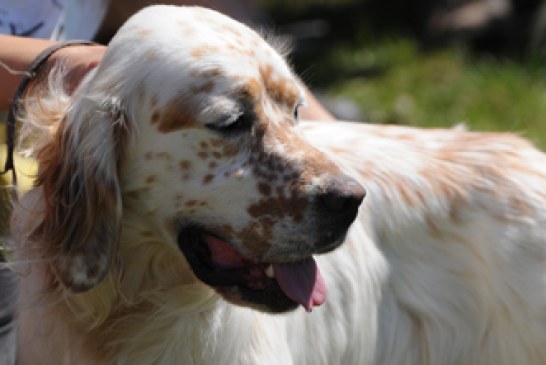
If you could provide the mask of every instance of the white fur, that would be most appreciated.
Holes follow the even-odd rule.
[[[210,211],[204,208],[191,214],[204,219],[232,219],[233,226],[249,220],[244,210],[249,198],[257,193],[240,155],[217,169],[237,175],[238,184],[218,173],[208,189],[197,178],[178,185],[162,185],[180,178],[180,170],[172,172],[179,159],[187,156],[196,166],[191,175],[201,176],[208,171],[195,157],[195,147],[209,135],[199,129],[181,144],[179,132],[160,134],[149,123],[151,111],[143,107],[157,91],[157,103],[164,106],[185,83],[200,80],[190,70],[208,68],[209,64],[192,65],[186,41],[194,46],[211,41],[218,48],[228,39],[210,40],[219,34],[212,29],[228,19],[195,8],[183,9],[156,7],[141,12],[123,28],[96,74],[92,75],[74,95],[71,112],[85,145],[73,148],[89,155],[106,174],[115,174],[112,158],[115,142],[103,139],[107,122],[97,117],[86,128],[77,125],[94,108],[122,104],[132,137],[120,178],[122,227],[117,256],[122,267],[114,267],[100,286],[79,295],[60,289],[49,292],[48,265],[28,255],[36,243],[27,242],[27,234],[40,219],[44,196],[39,187],[26,196],[14,214],[13,231],[23,249],[18,262],[30,262],[23,275],[20,305],[20,364],[380,364],[483,365],[546,364],[546,157],[514,134],[471,133],[462,129],[432,130],[338,122],[302,122],[298,131],[368,189],[367,196],[342,248],[316,258],[330,291],[326,303],[309,314],[302,309],[286,314],[272,315],[233,305],[195,279],[175,244],[169,218],[177,211],[173,204],[177,193],[199,197],[214,206]],[[217,58],[218,63],[234,75],[250,74],[258,63],[267,61],[257,48],[254,59]],[[211,118],[234,106],[211,91],[210,97],[219,103],[194,104],[197,118]],[[135,35],[144,30],[161,31],[164,43],[151,43]],[[282,77],[293,78],[278,55],[270,62]],[[176,22],[195,28],[194,36],[179,40]],[[249,29],[238,27],[242,43],[253,37]],[[144,62],[147,50],[156,50],[156,61]],[[231,87],[224,79],[214,86],[216,91]],[[144,189],[146,176],[152,175],[158,180]],[[281,115],[277,108],[268,104],[264,110]],[[151,155],[158,156],[153,162],[143,160]],[[281,144],[277,151],[291,153]],[[139,89],[145,97],[139,102]]]

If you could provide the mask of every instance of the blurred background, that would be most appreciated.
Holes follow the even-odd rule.
[[[542,149],[546,149],[546,1],[532,0],[264,0],[260,8],[261,22],[291,43],[293,51],[289,60],[302,78],[334,114],[343,119],[355,119],[367,122],[432,127],[450,127],[463,123],[471,130],[500,130],[517,132],[533,141]]]

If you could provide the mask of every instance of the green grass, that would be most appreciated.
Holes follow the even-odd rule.
[[[401,38],[388,38],[373,41],[367,40],[357,47],[347,45],[334,47],[328,51],[324,58],[311,69],[316,78],[339,71],[340,76],[328,85],[327,92],[332,95],[345,97],[353,100],[361,107],[367,122],[400,124],[430,127],[449,127],[464,122],[471,130],[500,130],[517,132],[530,139],[542,148],[546,148],[546,65],[530,59],[517,61],[506,59],[501,60],[483,56],[472,56],[462,47],[453,47],[424,53],[412,40]],[[351,76],[360,73],[366,76]]]

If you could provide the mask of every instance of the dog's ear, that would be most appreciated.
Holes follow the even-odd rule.
[[[122,203],[118,178],[119,172],[128,141],[127,120],[121,108],[112,104],[108,106],[78,105],[76,104],[60,123],[51,142],[45,145],[38,153],[39,169],[36,184],[42,188],[45,205],[41,222],[31,235],[34,242],[40,242],[47,257],[51,259],[51,270],[64,286],[75,292],[86,291],[98,285],[108,273],[115,256],[120,229]],[[84,100],[81,104],[91,104]]]

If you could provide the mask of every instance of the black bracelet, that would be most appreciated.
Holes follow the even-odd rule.
[[[16,187],[17,181],[13,158],[15,141],[16,121],[15,116],[17,115],[20,105],[20,101],[31,80],[37,75],[41,67],[48,59],[55,52],[62,48],[73,45],[94,45],[97,43],[81,40],[73,40],[55,44],[41,51],[29,66],[18,87],[9,109],[7,119],[7,131],[6,135],[7,153],[4,170],[1,174],[6,174],[10,169],[12,172],[12,184]]]

